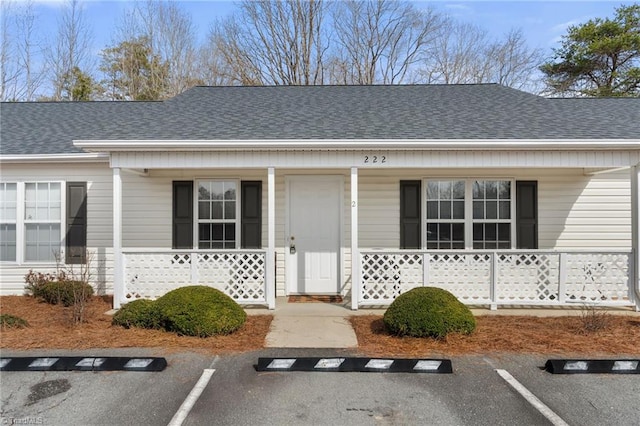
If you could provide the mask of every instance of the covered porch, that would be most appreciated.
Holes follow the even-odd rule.
[[[275,307],[276,297],[292,294],[339,294],[349,298],[352,309],[387,306],[400,294],[419,285],[446,288],[468,305],[499,306],[572,306],[583,304],[602,306],[640,306],[639,257],[639,195],[640,157],[637,147],[628,142],[488,141],[302,141],[78,141],[74,144],[90,151],[110,152],[113,175],[114,307],[138,298],[156,298],[176,287],[197,284],[215,286],[241,304]],[[172,248],[167,238],[152,246],[139,239],[127,239],[128,211],[133,211],[130,187],[158,186],[165,197],[154,201],[170,210],[170,182],[192,180],[218,179],[236,179],[238,192],[244,179],[262,183],[259,245],[253,249],[242,246],[239,235],[235,247],[203,248],[198,239],[198,223],[192,224],[194,237],[191,248]],[[612,174],[625,176],[627,189],[621,189],[631,213],[597,218],[597,211],[576,218],[578,237],[561,228],[572,212],[577,200],[563,200],[556,188],[567,182],[579,193],[595,178]],[[516,185],[519,181],[551,181],[557,177],[544,178],[551,172],[565,181],[538,188],[545,201],[539,211],[568,202],[540,224],[540,247],[520,248]],[[463,198],[442,199],[454,206],[460,200],[465,219],[429,217],[427,202],[430,182],[464,182]],[[496,206],[503,202],[507,218],[475,222],[473,186],[481,182],[509,182],[504,199],[496,198]],[[305,245],[307,240],[319,241],[318,235],[326,236],[325,225],[314,226],[304,221],[297,224],[296,217],[311,215],[329,203],[337,215],[326,220],[335,228],[336,250],[319,247],[316,253]],[[419,182],[419,209],[413,229],[411,220],[403,222],[400,182]],[[313,264],[332,269],[334,283],[328,288],[305,284]],[[616,229],[606,241],[608,231],[581,228],[597,227],[600,220],[604,228],[613,220]],[[454,242],[457,227],[463,230],[458,245]],[[190,203],[198,210],[197,188]],[[320,228],[320,234],[303,234],[309,228]],[[439,233],[435,243],[429,239],[434,228]],[[589,208],[589,200],[579,200],[581,209]],[[170,222],[157,225],[171,233]],[[493,235],[488,229],[499,229],[503,238]],[[405,241],[413,233],[417,236],[415,243]],[[235,223],[238,235],[245,225]],[[484,237],[473,234],[482,227]],[[295,188],[310,188],[306,193]]]

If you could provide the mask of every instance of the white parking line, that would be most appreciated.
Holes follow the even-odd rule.
[[[202,375],[169,423],[168,426],[181,426],[201,394],[206,387],[216,369],[204,369]]]
[[[496,369],[495,371],[510,385],[518,392],[533,406],[555,426],[570,426],[566,422],[541,401],[532,393],[518,381],[508,372],[502,369]]]

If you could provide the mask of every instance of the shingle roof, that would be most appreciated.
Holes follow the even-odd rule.
[[[195,87],[167,101],[157,102],[1,103],[0,108],[0,155],[68,153],[80,152],[72,145],[72,140],[116,140],[121,139],[198,140],[235,139],[259,140],[299,139],[640,139],[640,99],[548,99],[493,84],[476,85],[334,86],[204,87]]]

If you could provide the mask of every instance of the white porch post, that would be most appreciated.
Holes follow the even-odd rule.
[[[275,309],[275,225],[275,169],[269,166],[268,171],[267,193],[268,199],[268,241],[266,265],[266,297],[269,310],[270,309]]]
[[[635,297],[636,306],[636,310],[640,312],[640,164],[631,167],[630,175],[631,183],[632,236],[632,252],[633,274],[631,283]]]
[[[122,187],[121,170],[117,167],[113,169],[113,252],[114,260],[113,279],[114,301],[114,308],[119,309],[124,298],[124,274],[122,252]]]
[[[358,299],[360,291],[360,257],[358,243],[358,169],[355,167],[351,167],[351,178],[350,183],[351,191],[351,278],[351,306],[352,310],[358,310]]]

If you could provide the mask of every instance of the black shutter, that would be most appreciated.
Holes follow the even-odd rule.
[[[517,231],[516,238],[518,249],[538,249],[538,218],[537,195],[537,181],[516,181],[516,227]]]
[[[246,249],[253,248],[261,248],[262,244],[262,181],[241,181],[241,247]]]
[[[421,181],[400,181],[400,249],[421,249]]]
[[[175,249],[193,249],[193,181],[173,181],[173,208],[172,231],[172,247]]]
[[[66,221],[67,225],[65,241],[65,263],[70,264],[81,264],[85,262],[86,256],[87,230],[87,206],[86,202],[87,194],[87,182],[67,182],[66,187]]]

